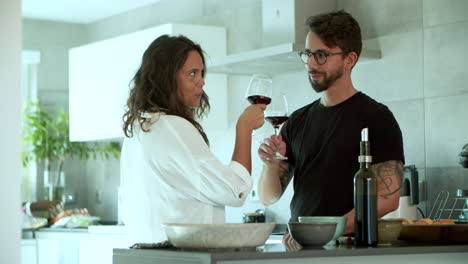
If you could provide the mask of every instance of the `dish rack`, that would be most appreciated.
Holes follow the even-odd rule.
[[[439,192],[437,196],[433,206],[428,216],[431,220],[437,221],[443,219],[449,219],[462,222],[468,222],[468,220],[463,213],[463,209],[468,209],[468,190],[464,190],[458,189],[455,196],[451,198],[449,192],[445,190]]]

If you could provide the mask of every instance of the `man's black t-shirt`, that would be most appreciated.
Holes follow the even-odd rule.
[[[384,105],[379,103],[363,93],[359,92],[337,106],[325,107],[318,100],[294,112],[282,128],[281,134],[288,147],[286,155],[294,176],[293,186],[294,194],[290,205],[291,213],[291,221],[297,221],[297,216],[341,216],[353,209],[353,178],[359,167],[358,159],[361,134],[361,129],[369,127],[369,138],[374,164],[390,160],[399,160],[404,163],[403,145],[401,131],[391,111]]]

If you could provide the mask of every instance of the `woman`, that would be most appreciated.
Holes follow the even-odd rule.
[[[167,239],[160,223],[225,223],[224,206],[241,206],[252,187],[251,170],[251,135],[253,130],[260,127],[264,121],[263,111],[266,106],[260,104],[248,106],[239,118],[236,127],[236,140],[231,163],[227,165],[222,164],[210,151],[208,139],[201,126],[196,120],[206,114],[209,109],[208,97],[204,92],[205,61],[201,47],[184,36],[175,37],[164,35],[155,40],[144,53],[141,65],[134,77],[124,117],[124,130],[126,137],[123,144],[121,159],[121,188],[122,218],[134,242],[157,242]]]

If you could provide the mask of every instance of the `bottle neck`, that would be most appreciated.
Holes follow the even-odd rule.
[[[360,168],[369,168],[372,162],[372,157],[370,153],[370,142],[368,141],[361,141],[360,146],[360,154],[359,158]]]

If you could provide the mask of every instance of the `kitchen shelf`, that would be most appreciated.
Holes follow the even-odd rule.
[[[250,75],[255,73],[259,73],[271,75],[281,74],[287,72],[305,71],[305,67],[299,57],[298,52],[304,49],[304,45],[298,45],[294,43],[286,43],[284,44],[238,53],[219,58],[215,58],[208,62],[208,71],[214,73],[221,73],[237,75]],[[381,52],[376,50],[369,50],[363,49],[359,62],[360,63],[367,61],[376,60],[381,58]]]

